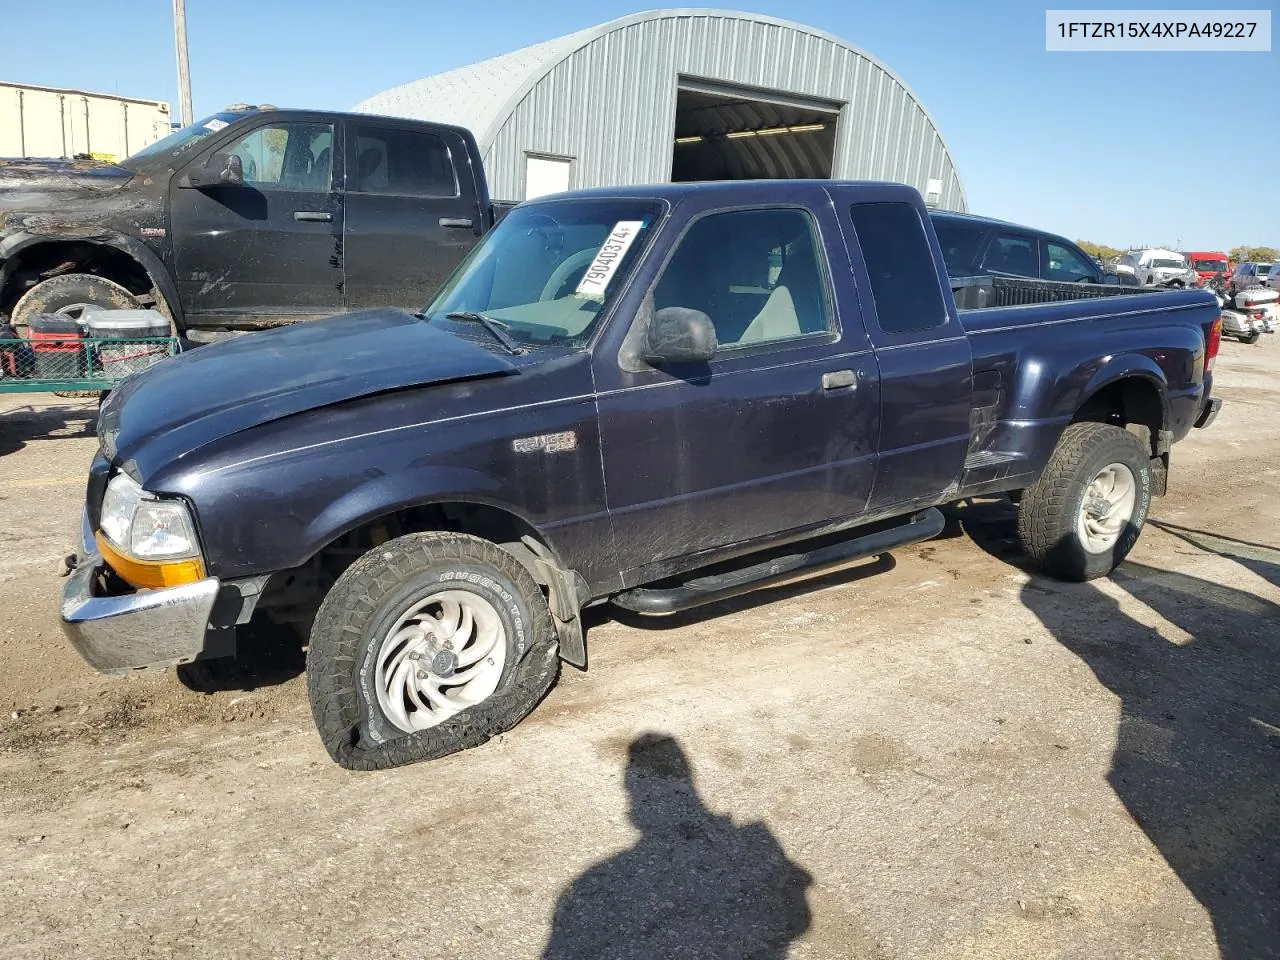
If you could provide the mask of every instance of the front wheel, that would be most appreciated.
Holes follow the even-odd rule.
[[[1020,507],[1018,528],[1023,547],[1033,562],[1051,576],[1070,581],[1085,581],[1107,575],[1127,556],[1139,537],[1150,507],[1151,483],[1149,452],[1136,435],[1118,426],[1088,422],[1068,425],[1039,480],[1026,490]]]
[[[1255,344],[1260,338],[1261,334],[1256,330],[1240,337],[1241,342],[1247,344]]]
[[[13,310],[12,322],[15,327],[25,328],[32,317],[42,314],[54,314],[77,320],[81,319],[88,307],[101,307],[107,309],[137,309],[140,303],[126,288],[108,279],[90,274],[64,274],[37,283],[19,299]]]
[[[478,745],[511,728],[528,715],[555,682],[560,662],[547,604],[538,586],[517,559],[491,542],[454,532],[406,535],[376,547],[345,571],[322,603],[313,626],[307,660],[308,691],[314,718],[330,757],[348,769],[382,769],[435,758]]]

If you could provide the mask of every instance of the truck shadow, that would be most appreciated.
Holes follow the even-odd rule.
[[[1128,561],[1113,574],[1112,582],[1153,614],[1142,619],[1164,623],[1152,627],[1122,612],[1120,601],[1093,584],[1031,583],[1022,591],[1022,600],[1061,644],[1081,659],[1121,701],[1121,716],[1108,781],[1133,818],[1212,919],[1221,956],[1226,960],[1280,957],[1280,755],[1280,608],[1245,591]]]
[[[1280,606],[1234,586],[1127,561],[1106,582],[1066,584],[1032,574],[1019,599],[1121,702],[1121,713],[1108,781],[1129,813],[1210,916],[1222,960],[1280,957],[1280,756]],[[1017,537],[1015,508],[1006,501],[980,501],[952,509],[951,535],[968,534],[985,552],[1026,570]],[[1280,550],[1157,521],[1148,523],[1192,545],[1239,563],[1242,582],[1253,574],[1280,586]]]
[[[31,405],[0,410],[0,457],[22,450],[30,440],[92,436],[96,430],[97,414],[96,402],[81,406],[39,406]]]
[[[808,930],[812,916],[806,893],[814,878],[790,859],[773,833],[763,821],[740,825],[707,809],[697,791],[689,761],[675,738],[647,732],[630,741],[624,773],[629,819],[640,834],[634,845],[592,866],[566,886],[557,901],[543,960],[608,957],[618,960],[677,956],[767,960],[786,957],[790,944]]]
[[[236,656],[191,663],[176,668],[177,679],[190,690],[205,693],[228,691],[246,692],[286,683],[301,675],[305,669],[306,656],[302,638],[291,628],[273,623],[264,616],[255,616],[248,625],[237,628]]]

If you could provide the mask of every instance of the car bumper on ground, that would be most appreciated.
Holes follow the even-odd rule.
[[[60,606],[63,629],[75,650],[94,668],[107,674],[120,674],[150,667],[163,667],[189,662],[205,654],[210,618],[222,585],[216,577],[168,588],[107,595],[101,588],[106,564],[93,548],[93,539],[86,519],[82,529],[83,552],[67,581]]]
[[[1222,402],[1219,398],[1210,398],[1205,404],[1201,411],[1199,416],[1194,424],[1194,428],[1205,428],[1211,425],[1216,418],[1220,410]]]

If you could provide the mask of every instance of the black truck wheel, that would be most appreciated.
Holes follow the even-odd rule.
[[[1025,490],[1019,512],[1018,530],[1023,547],[1034,563],[1048,574],[1068,581],[1084,581],[1107,575],[1127,556],[1139,537],[1149,509],[1151,493],[1149,452],[1136,435],[1118,426],[1091,422],[1068,425],[1039,480]]]
[[[112,281],[90,274],[66,274],[42,281],[30,289],[19,299],[12,312],[12,322],[15,327],[25,328],[30,318],[40,314],[61,314],[77,320],[87,306],[98,306],[109,309],[138,309],[140,304],[126,288]]]
[[[488,540],[456,533],[416,533],[392,540],[370,551],[343,573],[323,601],[312,629],[306,669],[311,710],[327,751],[336,762],[349,769],[374,770],[437,758],[480,744],[513,727],[533,710],[558,677],[559,661],[553,625],[542,592],[518,560]]]
[[[1249,345],[1256,343],[1260,338],[1261,334],[1256,330],[1249,333],[1250,334],[1243,335],[1239,338],[1241,342]]]

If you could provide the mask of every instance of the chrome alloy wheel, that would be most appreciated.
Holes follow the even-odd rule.
[[[1077,523],[1077,533],[1084,548],[1091,553],[1103,553],[1113,547],[1133,517],[1137,500],[1137,482],[1129,466],[1116,462],[1103,467],[1086,488]]]
[[[375,684],[380,709],[398,729],[409,733],[431,728],[458,713],[487,699],[496,689],[503,672],[507,648],[505,627],[494,606],[486,599],[465,589],[441,591],[411,605],[396,621],[386,635],[377,654]]]

